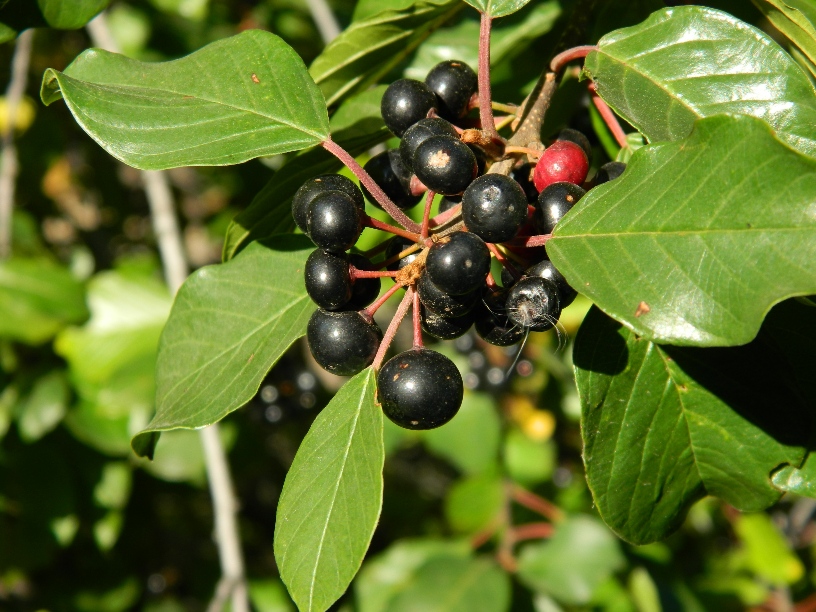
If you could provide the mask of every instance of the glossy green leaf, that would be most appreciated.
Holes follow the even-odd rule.
[[[683,142],[654,144],[637,150],[622,177],[589,192],[560,223],[547,247],[551,259],[571,283],[603,310],[642,336],[656,341],[688,345],[717,346],[743,344],[754,338],[769,307],[784,298],[816,292],[816,162],[779,142],[765,123],[752,117],[720,115],[699,121],[692,135]]]
[[[327,46],[311,65],[309,71],[325,96],[328,106],[333,105],[352,93],[363,89],[375,82],[405,58],[435,29],[461,9],[462,5],[458,0],[421,0],[406,5],[402,8],[385,10],[354,22]]]
[[[37,379],[30,393],[17,405],[16,416],[18,432],[22,440],[29,443],[38,440],[56,427],[65,415],[69,398],[69,390],[64,370],[53,370]]]
[[[68,270],[44,258],[11,258],[0,263],[0,337],[14,340],[29,344],[40,344],[52,338],[57,332],[68,324],[82,322],[88,315],[83,287]]]
[[[790,465],[784,466],[774,473],[772,477],[772,484],[781,491],[793,493],[799,495],[816,499],[816,456],[811,452],[802,466],[798,468]]]
[[[344,593],[360,566],[376,527],[382,504],[383,486],[382,471],[384,460],[382,411],[375,401],[376,373],[370,368],[358,374],[343,386],[314,422],[302,443],[286,478],[278,506],[274,543],[275,557],[282,579],[301,612],[324,612]]]
[[[522,583],[531,588],[553,596],[559,601],[574,605],[587,603],[597,587],[626,563],[617,540],[601,523],[590,516],[572,516],[556,525],[555,533],[549,540],[523,547],[519,555],[518,576]]]
[[[329,136],[328,118],[322,95],[309,76],[300,57],[278,36],[259,30],[251,30],[213,43],[181,59],[160,63],[146,63],[97,49],[86,50],[63,73],[49,68],[44,75],[41,96],[47,105],[63,97],[79,125],[109,153],[120,161],[141,169],[160,169],[193,165],[220,165],[237,164],[256,157],[298,150],[320,143]]]
[[[60,29],[76,29],[82,27],[109,4],[110,0],[37,0],[38,5],[47,23],[52,27]]]
[[[609,105],[651,141],[676,140],[684,138],[690,133],[696,119],[722,113],[748,114],[763,119],[771,125],[781,140],[810,155],[816,154],[816,92],[808,77],[792,58],[767,35],[724,12],[697,6],[680,7],[659,10],[641,24],[612,32],[599,40],[599,50],[586,57],[585,72],[597,85],[599,94]]]
[[[481,13],[484,13],[494,18],[506,16],[518,11],[531,1],[529,0],[464,0],[470,5]]]
[[[156,413],[149,425],[133,439],[132,445],[138,455],[151,456],[158,431],[182,428],[199,428],[216,422],[251,399],[269,370],[291,344],[305,333],[306,324],[314,308],[305,291],[303,272],[305,261],[313,247],[305,236],[282,235],[273,238],[267,244],[253,243],[239,256],[227,263],[202,268],[189,277],[177,294],[170,316],[162,334],[156,368]]]
[[[465,533],[474,533],[484,529],[497,522],[505,500],[503,481],[499,476],[492,474],[482,474],[457,481],[449,490],[445,502],[445,515],[448,522],[455,531]]]
[[[576,381],[582,401],[582,431],[587,479],[598,510],[606,523],[624,539],[641,544],[663,539],[680,525],[691,503],[709,493],[743,511],[759,511],[775,503],[781,493],[771,484],[770,474],[781,465],[801,465],[811,425],[810,411],[790,375],[787,360],[762,338],[743,347],[702,349],[660,346],[638,337],[593,307],[578,333],[574,355]]]
[[[506,612],[510,606],[511,587],[509,576],[488,558],[481,557],[473,559],[449,558],[436,558],[423,565],[415,575],[411,584],[391,601],[390,605],[386,608],[387,612],[472,612],[476,610],[480,612]]]
[[[291,199],[299,187],[308,179],[319,174],[335,172],[343,167],[338,159],[320,146],[296,155],[278,170],[245,210],[235,217],[227,230],[222,256],[225,261],[234,257],[237,252],[252,240],[261,240],[278,233],[293,231],[295,226],[291,213]],[[381,119],[380,102],[386,86],[378,86],[349,98],[337,110],[331,120],[330,125],[333,140],[353,155],[357,155],[384,141],[391,136]]]
[[[811,0],[752,0],[774,26],[789,38],[805,55],[811,63],[816,63],[816,4]]]

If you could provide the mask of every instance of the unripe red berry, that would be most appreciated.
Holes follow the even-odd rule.
[[[534,185],[540,192],[550,185],[557,182],[567,182],[579,185],[583,183],[586,178],[589,167],[587,156],[580,146],[570,141],[556,141],[544,151],[534,170]]]

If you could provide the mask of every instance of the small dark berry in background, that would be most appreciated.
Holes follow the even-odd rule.
[[[397,256],[400,253],[417,244],[409,239],[398,236],[390,240],[385,252],[385,257],[387,260]],[[391,271],[396,271],[400,270],[414,261],[419,256],[420,250],[416,251],[388,265],[387,269]]]
[[[423,331],[432,337],[441,340],[451,340],[462,336],[471,328],[475,320],[475,312],[472,310],[468,313],[460,317],[444,317],[433,312],[422,306],[421,313],[421,323]]]
[[[616,179],[622,175],[626,168],[626,164],[622,162],[612,161],[605,164],[600,168],[594,179],[594,182],[596,186]]]
[[[410,188],[411,174],[410,168],[404,164],[398,150],[394,149],[377,154],[364,165],[364,169],[399,209],[407,209],[417,204],[422,198],[422,194],[412,195]],[[362,189],[366,199],[375,206],[380,207],[377,202],[363,185]]]
[[[508,318],[513,323],[521,327],[530,329],[534,331],[544,331],[554,327],[560,315],[561,310],[557,288],[553,283],[540,277],[523,277],[508,290],[505,306]]]
[[[565,308],[572,303],[577,295],[577,291],[568,284],[565,278],[556,268],[548,258],[528,268],[525,272],[525,276],[538,277],[542,278],[553,283],[558,290],[559,296],[559,303],[562,309]]]
[[[445,212],[456,206],[460,205],[462,202],[462,196],[446,196],[442,198],[439,204],[438,212],[441,213]]]
[[[558,133],[555,140],[558,141],[569,141],[574,143],[581,147],[590,162],[592,158],[592,149],[589,139],[581,132],[571,128],[565,128]]]
[[[444,292],[453,295],[461,295],[472,292],[483,285],[491,266],[490,252],[482,239],[469,232],[456,232],[447,237],[449,239],[435,243],[428,251],[426,262],[426,269],[431,281]]]
[[[556,141],[544,151],[536,166],[534,173],[534,182],[537,189],[542,191],[551,184],[558,182],[567,182],[579,185],[583,183],[587,175],[589,168],[588,158],[580,146],[570,141]]]
[[[378,296],[380,292],[382,283],[380,278],[360,278],[356,279],[352,279],[351,296],[345,308],[349,310],[359,310],[364,308],[371,304]],[[377,269],[372,264],[370,260],[359,254],[349,254],[349,263],[359,270],[367,270],[369,271]]]
[[[400,143],[399,150],[403,162],[407,167],[412,168],[412,161],[415,153],[420,144],[429,138],[435,136],[448,136],[454,138],[458,138],[458,134],[452,125],[446,120],[439,118],[426,118],[419,121],[407,129],[403,135]]]
[[[509,346],[521,342],[527,330],[509,320],[506,309],[507,290],[492,291],[486,290],[482,298],[482,302],[475,314],[475,327],[478,335],[488,343],[497,346]]]
[[[346,177],[335,174],[326,174],[317,176],[307,180],[296,192],[292,200],[292,212],[296,224],[303,232],[307,234],[307,213],[309,205],[317,195],[330,191],[340,191],[351,197],[360,210],[364,213],[364,205],[363,194],[355,183]]]
[[[541,192],[536,204],[535,221],[537,229],[540,234],[550,234],[560,220],[580,199],[586,192],[580,187],[568,182],[559,182],[549,186]]]
[[[434,136],[425,140],[417,147],[413,159],[413,168],[416,175],[428,189],[446,195],[455,195],[463,192],[476,176],[478,171],[476,158],[471,149],[457,138],[446,136]]]
[[[457,413],[462,403],[464,387],[461,375],[453,362],[439,353],[426,348],[415,348],[399,354],[384,364],[377,377],[378,397],[384,413],[391,421],[404,428],[418,430],[430,429],[438,427],[450,421]]]
[[[453,318],[465,315],[471,311],[479,300],[479,288],[461,295],[452,295],[445,292],[433,283],[426,272],[420,278],[417,284],[420,300],[428,310],[440,316]]]
[[[312,200],[307,211],[307,223],[308,235],[317,246],[330,251],[344,251],[350,249],[357,241],[362,231],[361,217],[359,209],[352,199],[344,193],[339,191],[329,191],[316,195]]]
[[[474,180],[463,193],[462,217],[467,229],[487,242],[498,243],[507,241],[514,237],[527,219],[527,199],[522,189],[514,179],[500,174],[486,174]]]
[[[527,202],[531,204],[535,202],[538,196],[539,192],[536,188],[533,179],[534,165],[526,162],[512,169],[510,176],[520,185],[527,199]]]
[[[305,284],[308,295],[319,307],[328,310],[338,310],[347,304],[352,294],[352,284],[349,272],[349,260],[344,253],[337,254],[331,253],[318,249],[310,254],[305,264]]]
[[[307,340],[311,353],[319,365],[329,372],[338,375],[352,376],[372,364],[382,338],[382,332],[375,322],[368,316],[354,311],[330,312],[318,308],[312,315],[307,326]]]
[[[436,106],[436,97],[432,90],[423,82],[411,79],[400,79],[390,84],[384,93],[381,103],[381,113],[383,120],[390,131],[400,138],[411,125],[428,116],[428,112]]]
[[[451,121],[455,121],[463,117],[467,112],[470,100],[478,88],[477,74],[468,65],[461,61],[451,60],[436,65],[427,75],[425,82],[438,98],[437,111],[440,116]]]

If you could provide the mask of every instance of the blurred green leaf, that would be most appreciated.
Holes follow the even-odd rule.
[[[767,121],[781,140],[809,155],[816,154],[816,136],[812,128],[816,121],[816,91],[807,76],[791,57],[766,34],[724,12],[697,6],[679,6],[658,11],[641,24],[612,32],[599,40],[599,49],[586,57],[585,72],[596,84],[600,95],[610,106],[651,141],[678,140],[688,136],[696,119],[722,113],[739,113],[751,115]]]
[[[389,603],[397,594],[410,587],[414,580],[416,572],[431,559],[465,559],[471,555],[470,546],[466,540],[455,541],[451,540],[402,540],[394,543],[385,551],[365,563],[354,583],[355,599],[359,612],[384,612],[389,609]]]
[[[505,497],[502,480],[499,476],[488,473],[474,476],[457,481],[450,489],[445,500],[445,516],[453,530],[464,533],[475,533],[488,527],[497,521],[499,515],[503,508]]]
[[[290,594],[302,612],[324,612],[345,592],[361,565],[380,515],[383,491],[382,471],[384,459],[382,431],[382,410],[374,403],[376,373],[369,367],[348,381],[315,420],[302,443],[287,475],[278,505],[274,544],[275,559]]]
[[[210,0],[149,0],[152,4],[162,11],[175,13],[184,18],[194,21],[201,21],[207,16]]]
[[[692,502],[707,494],[714,495],[743,511],[757,511],[772,505],[781,495],[771,484],[770,473],[782,464],[801,464],[811,425],[811,412],[802,400],[783,357],[761,339],[740,348],[702,349],[660,346],[639,338],[593,307],[577,336],[574,355],[576,379],[583,405],[582,428],[587,479],[599,512],[607,524],[624,539],[638,544],[663,539],[678,527]]]
[[[320,143],[329,136],[328,118],[323,97],[309,76],[300,57],[278,36],[259,30],[249,30],[235,36],[217,41],[188,56],[171,62],[147,63],[97,49],[87,50],[62,72],[50,69],[44,74],[41,96],[46,106],[63,97],[79,125],[109,153],[120,161],[141,169],[160,169],[193,165],[222,165],[237,164],[256,157],[298,150]]]
[[[83,591],[78,594],[74,601],[74,609],[78,612],[122,612],[134,605],[139,598],[141,589],[136,578],[128,578],[118,587],[105,592]]]
[[[69,391],[64,370],[52,370],[36,380],[34,386],[29,394],[20,401],[16,409],[16,418],[19,435],[23,441],[31,443],[38,440],[56,427],[65,415],[67,408]]]
[[[45,258],[13,258],[0,262],[0,337],[36,345],[47,341],[68,324],[82,322],[88,315],[83,286],[64,268]]]
[[[187,430],[172,430],[163,433],[156,447],[154,456],[151,461],[145,460],[139,463],[142,468],[156,478],[170,482],[187,482],[196,486],[205,487],[207,480],[204,454],[199,432]],[[231,422],[225,422],[219,429],[220,438],[225,449],[229,450],[233,445],[237,433]]]
[[[426,445],[433,453],[445,458],[465,474],[477,474],[496,467],[501,434],[501,424],[495,400],[488,394],[473,392],[466,392],[460,409],[455,418],[441,427],[427,431],[422,435]]]
[[[759,513],[737,516],[734,523],[734,530],[739,537],[744,547],[745,562],[748,568],[762,578],[774,585],[779,586],[791,585],[802,579],[805,569],[802,563],[773,523],[768,515]]]
[[[47,23],[52,27],[60,29],[76,29],[82,27],[109,4],[110,0],[37,0],[38,5]]]
[[[816,4],[811,0],[752,0],[774,26],[792,41],[812,63],[816,62]]]
[[[93,529],[94,539],[99,549],[104,552],[110,551],[115,545],[121,532],[123,524],[123,518],[122,513],[116,510],[111,510],[105,514],[102,518],[95,522]]]
[[[660,342],[686,345],[713,346],[744,344],[754,338],[769,308],[786,297],[816,292],[816,222],[813,199],[816,188],[816,160],[800,154],[778,141],[766,123],[752,117],[720,115],[699,121],[690,137],[682,142],[656,144],[637,150],[622,177],[590,191],[560,223],[547,247],[549,255],[573,287],[577,287],[600,308],[642,336]]]
[[[477,10],[494,18],[501,17],[514,13],[530,2],[530,0],[464,0],[470,5]]]
[[[102,507],[110,509],[124,509],[130,496],[132,481],[132,474],[130,465],[125,462],[106,462],[103,467],[101,476],[95,487],[93,493],[96,504]]]
[[[259,612],[294,612],[294,606],[286,591],[285,587],[279,579],[269,579],[265,580],[254,580],[249,582],[248,587],[250,600],[254,608]]]
[[[637,567],[632,570],[627,583],[638,612],[662,612],[659,593],[656,584],[646,569],[642,567]]]
[[[549,480],[556,466],[557,450],[552,442],[548,440],[542,441],[531,439],[518,429],[512,429],[507,434],[504,441],[504,463],[510,477],[515,481],[524,485],[533,485]]]
[[[573,516],[556,525],[555,533],[548,541],[524,546],[519,555],[518,577],[528,587],[551,595],[563,603],[577,605],[587,603],[598,586],[626,563],[617,540],[602,523],[588,516]]]
[[[216,422],[251,399],[269,370],[291,344],[305,333],[306,325],[314,307],[306,294],[303,277],[303,265],[313,246],[306,236],[281,235],[273,238],[265,245],[255,242],[231,262],[200,269],[190,276],[178,292],[169,318],[162,334],[156,368],[156,413],[149,425],[132,440],[133,449],[139,456],[151,456],[158,432],[181,428],[198,428]]]

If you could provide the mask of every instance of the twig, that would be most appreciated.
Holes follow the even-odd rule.
[[[244,566],[237,523],[237,505],[225,450],[221,442],[216,423],[199,431],[213,504],[215,519],[215,542],[218,550],[222,574],[207,612],[219,612],[230,598],[232,612],[250,612],[244,572]],[[177,292],[189,273],[180,232],[175,214],[173,198],[166,175],[158,171],[143,171],[142,176],[168,287],[173,294]],[[94,45],[113,52],[119,52],[109,29],[103,12],[87,24],[87,29]]]
[[[11,78],[6,91],[6,118],[7,124],[2,136],[2,153],[0,153],[0,258],[7,258],[11,252],[12,228],[12,218],[15,194],[15,184],[19,169],[16,148],[14,142],[14,133],[18,110],[27,84],[29,64],[34,30],[30,29],[23,32],[18,36],[12,61]]]
[[[495,126],[492,105],[492,98],[490,78],[490,40],[492,17],[485,13],[481,13],[478,64],[478,88],[481,128],[492,139],[499,139]]]
[[[567,63],[573,60],[586,57],[591,52],[599,48],[595,45],[584,45],[582,46],[574,47],[566,50],[558,54],[551,60],[550,69],[552,72],[557,73],[561,71]]]
[[[305,0],[312,17],[324,43],[327,45],[340,34],[341,30],[340,26],[329,4],[324,0]]]

